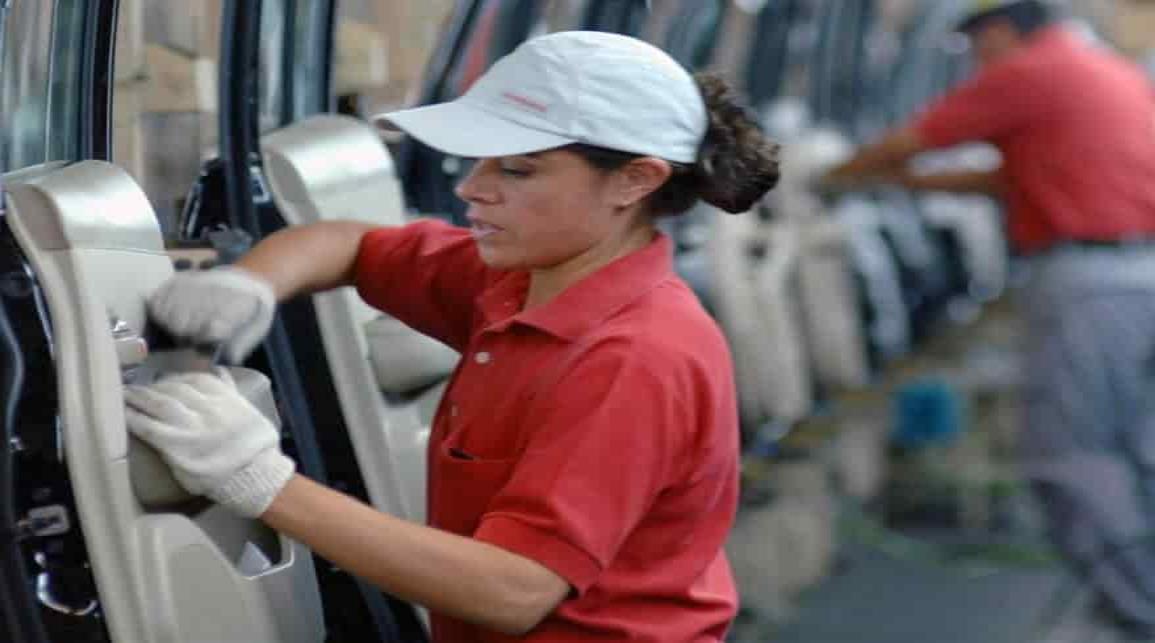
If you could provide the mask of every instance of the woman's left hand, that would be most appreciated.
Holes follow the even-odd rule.
[[[126,418],[129,431],[156,449],[171,468],[177,480],[191,493],[204,495],[243,516],[260,517],[294,474],[295,465],[280,449],[280,433],[267,417],[240,393],[226,370],[216,373],[188,373],[170,376],[148,386],[125,387]]]

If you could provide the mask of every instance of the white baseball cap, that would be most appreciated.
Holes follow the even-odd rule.
[[[694,163],[708,127],[707,110],[694,78],[663,50],[633,37],[601,32],[567,31],[531,38],[492,66],[462,97],[449,102],[389,113],[380,116],[427,145],[453,156],[480,158],[525,154],[580,143],[684,163]]]

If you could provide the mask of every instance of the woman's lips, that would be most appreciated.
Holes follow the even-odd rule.
[[[478,221],[473,221],[471,227],[471,232],[474,239],[479,240],[484,239],[498,232],[502,231],[502,229],[486,223]]]

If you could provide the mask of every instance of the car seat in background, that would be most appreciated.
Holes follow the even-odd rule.
[[[182,493],[150,450],[127,435],[121,385],[157,375],[165,367],[145,326],[145,299],[174,272],[153,209],[142,191],[122,169],[98,160],[60,167],[45,167],[9,181],[7,220],[42,289],[49,314],[58,389],[60,430],[88,555],[111,640],[119,642],[180,643],[191,641],[254,641],[320,643],[325,640],[325,626],[313,557],[307,549],[261,524]],[[267,381],[258,373],[241,369],[234,376],[239,386],[275,419]],[[42,590],[41,600],[52,600],[51,590]]]
[[[999,205],[996,201],[986,196],[977,194],[968,195],[933,192],[918,194],[917,201],[924,219],[942,238],[956,266],[955,304],[968,299],[975,305],[997,298],[1005,289],[1009,271],[1009,250]],[[989,145],[978,143],[922,155],[917,162],[918,171],[987,170],[997,167],[999,162],[998,150]]]
[[[798,302],[798,292],[800,260],[804,248],[799,227],[789,221],[770,221],[761,223],[759,235],[761,260],[754,264],[752,277],[765,331],[765,340],[777,355],[775,385],[767,390],[767,411],[770,419],[788,426],[805,418],[813,409],[814,393],[812,383],[813,379]]]
[[[850,153],[849,141],[832,130],[813,128],[791,132],[792,127],[805,127],[808,121],[804,105],[786,102],[769,111],[767,119],[782,139],[782,182],[769,195],[765,204],[777,217],[797,225],[800,245],[798,296],[805,337],[816,383],[822,392],[861,388],[869,382],[871,371],[861,302],[864,296],[856,271],[851,243],[851,229],[846,221],[829,215],[823,202],[812,192],[811,185],[815,179]]]
[[[978,195],[965,196],[932,193],[920,196],[920,202],[924,215],[931,227],[944,237],[958,263],[956,270],[962,281],[961,288],[955,293],[960,297],[966,297],[981,305],[1000,296],[1006,288],[1009,273],[1010,255],[999,206],[989,198]]]
[[[803,334],[796,311],[794,286],[798,261],[798,242],[791,227],[764,223],[755,211],[733,216],[713,211],[713,228],[709,243],[709,255],[712,259],[715,314],[731,345],[735,366],[742,421],[748,438],[768,423],[787,427],[803,418],[810,412],[813,400],[811,378]]]
[[[795,227],[766,217],[767,212],[760,204],[753,211],[737,215],[729,215],[707,206],[700,206],[709,212],[711,225],[706,246],[712,269],[711,299],[715,315],[727,336],[733,351],[743,424],[747,431],[760,432],[766,426],[786,427],[804,418],[811,412],[814,400],[812,384],[814,380],[801,313],[798,307],[800,240]],[[778,194],[782,184],[769,194]]]
[[[457,352],[366,305],[350,287],[312,296],[321,336],[339,400],[370,499],[381,510],[423,523],[425,516],[425,452],[432,416],[448,377],[457,363]],[[401,188],[389,152],[370,126],[347,116],[317,115],[265,135],[261,142],[271,195],[289,226],[329,220],[350,219],[385,225],[403,225],[406,221]]]
[[[938,230],[925,218],[915,195],[899,187],[883,186],[873,192],[878,213],[881,232],[895,259],[904,302],[908,312],[910,332],[910,343],[914,344],[933,333],[939,319],[951,298],[959,292],[960,280],[955,270],[956,263],[951,256],[951,247],[947,246]]]
[[[861,287],[865,336],[871,352],[871,367],[876,368],[909,352],[911,347],[910,316],[905,299],[897,259],[884,237],[882,215],[879,205],[864,195],[848,194],[838,199],[830,213],[846,226],[853,265]]]

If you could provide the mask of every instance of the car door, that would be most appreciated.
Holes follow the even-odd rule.
[[[422,641],[425,634],[410,610],[255,521],[241,519],[182,491],[155,454],[126,434],[120,397],[122,383],[143,381],[172,366],[190,367],[201,361],[147,324],[143,300],[189,255],[227,261],[235,246],[188,248],[177,239],[164,239],[157,212],[128,172],[111,161],[112,53],[117,22],[116,1],[58,2],[12,2],[5,6],[5,42],[20,33],[21,51],[5,50],[0,100],[10,127],[4,128],[5,209],[0,227],[4,283],[0,291],[0,397],[3,402],[3,464],[0,469],[0,631],[14,641],[217,642],[224,641]],[[284,419],[287,449],[318,478],[350,461],[311,442],[298,408],[273,403],[290,384],[268,365],[279,358],[266,346],[247,368],[233,373],[240,386],[273,420]],[[224,202],[214,191],[221,163],[210,160],[190,203]],[[254,3],[225,5],[226,30],[252,28]],[[293,10],[307,14],[322,3],[286,3],[279,14],[285,39],[298,37]],[[282,92],[286,113],[310,101],[291,90]]]
[[[74,492],[76,481],[65,461],[65,427],[61,425],[54,338],[44,289],[12,232],[5,190],[0,190],[0,323],[0,505],[0,636],[5,640],[44,643],[67,640],[108,641],[107,607],[98,600],[96,577],[88,557],[90,542],[79,518],[82,505],[93,501]],[[86,40],[107,52],[108,39],[100,37],[116,10],[116,2],[64,3],[59,2],[0,2],[0,173],[0,188],[14,180],[14,169],[36,172],[81,158],[107,154],[105,121],[109,107],[106,94],[108,57],[92,50],[91,56],[81,56]]]
[[[2,100],[5,116],[3,252],[5,338],[4,543],[4,629],[19,641],[208,641],[225,639],[319,641],[324,633],[312,563],[306,550],[253,521],[237,518],[192,497],[162,497],[164,491],[184,494],[155,454],[127,435],[121,399],[122,384],[157,375],[159,348],[145,328],[143,296],[172,270],[155,213],[137,184],[111,158],[112,59],[118,6],[115,1],[8,2],[7,42],[17,32],[21,48],[5,50]],[[243,387],[263,381],[237,372]]]

